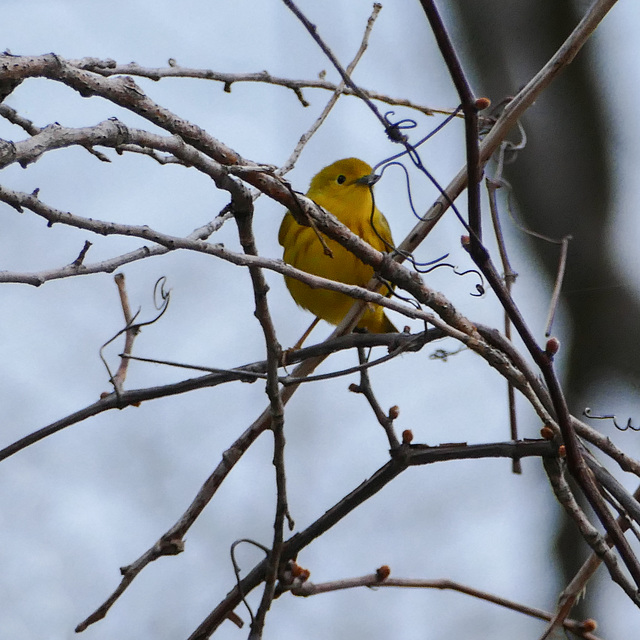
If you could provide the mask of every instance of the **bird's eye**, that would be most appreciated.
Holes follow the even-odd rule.
[[[336,180],[337,183],[339,184],[343,184],[346,180],[346,176],[344,175],[339,175]]]

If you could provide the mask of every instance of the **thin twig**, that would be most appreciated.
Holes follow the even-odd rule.
[[[165,246],[157,245],[149,247],[145,245],[130,252],[100,262],[88,264],[74,262],[64,267],[49,269],[37,272],[22,272],[0,271],[0,283],[17,283],[26,284],[38,287],[48,281],[98,273],[110,273],[127,264],[142,260],[148,257],[162,255],[168,253],[171,249]],[[218,217],[206,224],[196,229],[184,239],[188,241],[205,240],[218,230],[231,217],[230,213]]]
[[[253,290],[257,317],[263,330],[267,354],[267,373],[266,392],[269,399],[270,419],[270,427],[274,435],[274,451],[273,460],[276,478],[276,504],[273,541],[267,556],[267,567],[263,596],[255,617],[252,621],[249,639],[254,640],[261,638],[265,620],[273,599],[279,570],[284,534],[285,517],[288,513],[284,459],[285,440],[284,435],[284,406],[279,392],[278,375],[279,364],[282,358],[282,349],[277,339],[267,300],[268,287],[262,271],[259,267],[249,267]],[[233,211],[237,224],[240,241],[245,254],[257,256],[258,253],[252,228],[253,203],[250,194],[239,186],[238,190],[233,195]]]
[[[569,235],[563,237],[561,243],[561,250],[556,278],[553,291],[551,298],[547,320],[545,326],[545,336],[548,337],[551,335],[551,329],[559,302],[566,266],[569,241],[573,238]]]
[[[510,295],[518,273],[513,270],[509,260],[498,212],[496,193],[501,184],[488,178],[484,181],[487,188],[489,205],[493,227],[503,268],[505,286]],[[515,391],[511,383],[507,381],[509,415],[510,431],[511,437],[514,441],[518,439],[518,433],[517,416],[515,402]],[[507,340],[511,340],[511,323],[508,314],[504,310],[504,333]],[[522,474],[522,466],[519,460],[514,460],[512,464],[512,470],[514,474]]]
[[[292,0],[283,0],[283,2],[294,14],[304,26],[308,32],[341,76],[344,83],[363,101],[364,101],[387,131],[389,127],[389,123],[379,111],[373,102],[367,96],[352,80],[348,72],[342,66],[329,47],[319,34],[317,29],[296,5]]]
[[[384,429],[388,439],[390,448],[393,450],[399,447],[400,443],[393,428],[393,422],[398,412],[397,407],[393,408],[386,415],[376,398],[372,388],[368,372],[368,359],[363,348],[358,348],[358,356],[360,364],[360,383],[350,385],[349,390],[353,392],[362,394],[368,401],[379,423]]]
[[[334,526],[360,505],[377,493],[412,464],[430,464],[438,461],[454,459],[448,456],[460,455],[467,459],[473,459],[483,457],[525,457],[529,455],[554,455],[554,445],[546,441],[537,442],[497,443],[490,445],[438,447],[428,447],[422,450],[406,445],[400,447],[392,459],[305,529],[283,543],[282,562],[296,557],[299,552]],[[204,640],[210,637],[233,609],[241,602],[241,594],[247,594],[261,583],[264,579],[266,568],[266,561],[261,561],[243,579],[240,586],[234,587],[189,637],[188,640]]]
[[[10,122],[20,127],[31,136],[38,134],[42,129],[34,124],[31,120],[19,115],[17,111],[5,104],[0,104],[0,115]]]
[[[335,89],[331,97],[325,106],[323,110],[311,127],[300,137],[299,141],[290,157],[277,172],[278,175],[283,175],[290,171],[299,157],[304,147],[326,119],[341,95],[345,93],[346,84],[343,80]],[[382,5],[378,3],[374,3],[373,9],[366,26],[360,46],[353,59],[347,67],[346,73],[350,76],[367,48],[371,31],[379,13],[382,9]]]
[[[123,273],[118,273],[113,277],[117,287],[125,322],[127,328],[125,332],[125,345],[123,351],[123,355],[131,355],[134,341],[140,330],[139,326],[134,326],[134,316],[131,312],[125,281],[125,277]],[[120,364],[116,372],[111,381],[118,394],[122,392],[127,373],[130,360],[126,357],[121,357]]]
[[[480,161],[478,134],[478,111],[475,98],[451,40],[433,0],[419,0],[426,15],[459,97],[464,115],[465,121],[465,139],[467,166],[468,220],[471,233],[472,251],[476,239],[479,243],[482,238],[481,224],[480,191],[480,183],[482,172]]]
[[[418,579],[389,577],[381,580],[378,573],[368,575],[316,584],[308,580],[290,589],[294,595],[306,597],[345,589],[367,587],[375,589],[382,587],[390,587],[401,588],[451,590],[471,596],[541,620],[549,621],[553,619],[553,614],[540,609],[524,605],[515,601],[464,585],[458,582],[447,579]],[[564,628],[576,634],[585,640],[600,640],[597,636],[585,630],[585,626],[592,629],[593,620],[581,621],[567,619],[562,622]]]
[[[318,89],[335,92],[339,85],[324,79],[298,80],[275,76],[266,71],[251,73],[226,73],[208,69],[200,69],[185,67],[175,64],[171,66],[155,68],[144,67],[136,63],[118,64],[113,61],[103,61],[92,57],[80,60],[69,60],[69,64],[79,69],[88,70],[106,77],[118,75],[143,77],[158,81],[164,78],[189,78],[209,80],[224,83],[226,92],[231,92],[232,84],[248,82],[264,83],[291,89],[300,100],[303,88]],[[452,109],[433,107],[418,104],[405,98],[392,97],[373,90],[361,88],[359,89],[369,98],[389,105],[405,107],[429,116],[434,114],[451,115]],[[349,86],[342,90],[343,95],[353,96],[357,93]],[[309,106],[306,101],[301,100],[304,107]]]
[[[253,382],[255,373],[265,373],[267,369],[266,360],[241,366],[235,369],[226,369],[204,368],[208,370],[214,370],[219,372],[162,386],[123,391],[119,399],[114,393],[90,405],[28,435],[0,450],[0,462],[39,441],[88,418],[116,408],[121,409],[127,406],[136,406],[145,401],[189,392],[194,390],[213,387],[233,381]],[[392,350],[402,347],[409,351],[443,336],[438,332],[429,329],[428,336],[399,334],[350,334],[340,337],[326,340],[322,343],[301,349],[289,355],[289,364],[295,364],[319,358],[325,359],[330,354],[360,346],[370,347],[385,346]],[[187,368],[198,369],[190,364]],[[169,363],[175,366],[181,366],[176,363]]]

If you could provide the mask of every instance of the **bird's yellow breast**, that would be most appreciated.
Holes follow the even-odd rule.
[[[331,213],[353,232],[379,251],[389,251],[393,243],[387,219],[374,207],[370,186],[361,181],[372,173],[371,167],[358,159],[347,159],[335,163],[324,169],[313,179],[307,195],[319,205]],[[282,222],[278,238],[284,249],[283,259],[287,263],[305,272],[347,284],[365,286],[373,276],[374,271],[341,245],[328,237],[322,236],[332,255],[327,255],[314,229],[297,223],[288,211]],[[324,289],[315,289],[293,278],[285,277],[287,286],[292,296],[297,303],[317,316],[333,324],[338,324],[355,301],[347,295]],[[358,325],[375,333],[396,330],[384,314],[382,307],[372,305],[365,312]]]

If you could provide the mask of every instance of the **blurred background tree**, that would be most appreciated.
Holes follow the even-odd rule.
[[[560,77],[545,91],[522,120],[527,137],[526,147],[506,169],[506,178],[512,186],[516,217],[529,229],[556,240],[571,235],[562,296],[572,340],[562,348],[568,351],[565,374],[567,396],[571,410],[578,416],[590,404],[596,388],[604,389],[613,378],[632,386],[640,383],[640,343],[637,338],[640,303],[637,291],[622,282],[612,257],[616,252],[609,233],[615,214],[611,197],[613,174],[617,166],[611,120],[616,112],[596,58],[607,54],[594,38]],[[449,4],[460,29],[459,41],[468,70],[475,76],[475,89],[495,102],[516,93],[549,58],[584,14],[585,3],[565,0],[522,0],[514,3],[502,0],[479,0],[475,2],[456,2]],[[561,513],[558,525],[556,555],[564,583],[572,577],[589,551],[573,524]],[[558,269],[559,247],[542,240],[520,236],[539,258],[550,281],[554,280]],[[590,588],[581,610],[589,610],[589,600],[598,593]]]

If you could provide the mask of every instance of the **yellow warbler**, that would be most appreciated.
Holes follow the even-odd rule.
[[[378,209],[373,210],[371,187],[377,180],[370,166],[357,158],[346,158],[338,161],[326,167],[312,179],[307,196],[332,214],[353,232],[379,251],[388,251],[393,243],[388,222]],[[347,284],[366,286],[374,272],[372,267],[364,263],[337,242],[323,235],[323,238],[334,257],[327,255],[314,229],[297,223],[291,213],[287,212],[280,227],[278,239],[284,250],[283,258],[285,262],[305,272]],[[336,325],[340,323],[355,300],[344,294],[324,289],[314,289],[296,279],[285,276],[286,285],[297,304],[330,323]],[[357,326],[374,333],[397,332],[396,328],[384,313],[383,307],[376,305],[368,305]]]

